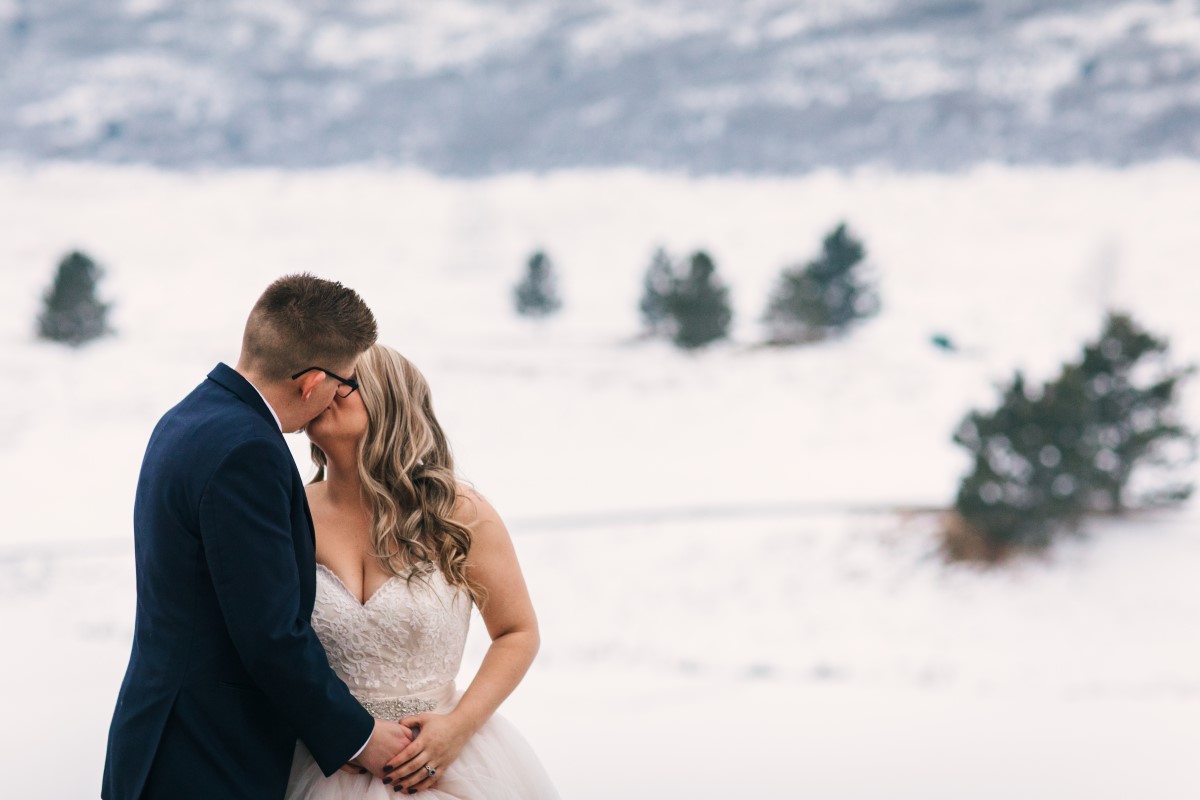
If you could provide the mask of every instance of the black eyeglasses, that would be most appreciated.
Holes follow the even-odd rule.
[[[313,366],[304,369],[292,375],[290,379],[294,380],[307,373],[313,371],[320,371],[339,382],[339,386],[336,391],[337,395],[342,398],[348,397],[359,388],[359,384],[356,378],[344,378],[324,368]]]

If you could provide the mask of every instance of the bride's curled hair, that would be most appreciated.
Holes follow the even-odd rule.
[[[466,589],[478,607],[485,601],[485,590],[466,575],[472,537],[471,528],[453,519],[460,495],[449,445],[433,411],[429,386],[421,372],[409,361],[390,347],[374,344],[360,357],[357,367],[359,390],[368,415],[367,430],[358,447],[358,468],[365,501],[373,519],[371,537],[375,555],[391,573],[409,580],[425,577],[436,567],[450,584]],[[318,469],[314,481],[325,480],[326,455],[314,444],[311,455]]]

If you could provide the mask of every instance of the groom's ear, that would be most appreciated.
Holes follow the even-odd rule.
[[[313,393],[321,384],[326,379],[326,375],[317,369],[302,376],[299,380],[299,389],[303,400],[308,401]]]

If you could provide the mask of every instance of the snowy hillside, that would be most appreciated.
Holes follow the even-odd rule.
[[[122,169],[58,167],[5,170],[0,191],[8,227],[0,251],[6,309],[0,320],[4,374],[23,376],[0,421],[0,462],[20,496],[53,497],[48,471],[75,486],[79,503],[46,503],[39,529],[6,528],[0,538],[15,539],[121,537],[125,531],[96,528],[88,508],[111,494],[125,511],[143,443],[155,420],[221,359],[234,360],[246,312],[261,289],[283,271],[305,269],[339,278],[360,290],[381,319],[382,339],[406,351],[428,374],[465,469],[512,515],[558,517],[721,506],[945,504],[965,463],[949,436],[966,409],[995,399],[994,384],[1020,365],[1042,378],[1097,332],[1106,303],[1125,305],[1150,328],[1172,336],[1178,359],[1200,362],[1200,329],[1194,317],[1200,232],[1191,219],[1200,167],[1166,162],[1130,172],[981,170],[962,177],[823,174],[800,180],[702,180],[629,172],[510,176],[480,182],[446,180],[415,172],[356,169],[306,173],[242,172],[194,176]],[[842,217],[861,233],[879,275],[885,312],[857,336],[824,347],[782,351],[754,349],[766,296],[780,267],[814,254],[822,234]],[[686,357],[659,343],[635,343],[641,274],[659,242],[680,255],[705,246],[732,287],[738,342]],[[78,353],[31,341],[32,324],[56,259],[78,245],[110,268],[104,290],[114,301],[117,336]],[[511,289],[529,252],[545,246],[561,272],[566,310],[543,325],[525,323],[511,314]],[[965,351],[954,357],[929,346],[932,332],[949,333]],[[72,445],[91,459],[67,458],[45,441]]]
[[[373,161],[412,164],[450,174],[485,174],[517,169],[626,165],[710,172],[776,173],[876,163],[906,168],[957,168],[988,160],[1012,163],[1128,162],[1199,153],[1200,4],[1193,0],[761,0],[694,3],[675,0],[439,0],[351,0],[344,2],[261,0],[0,0],[0,153],[29,159],[62,158],[186,166],[219,164],[305,166]]]
[[[1045,558],[993,573],[943,566],[936,556],[935,518],[911,508],[947,503],[964,462],[948,437],[966,409],[994,400],[993,384],[1020,366],[1043,378],[1097,330],[1104,306],[1120,305],[1172,340],[1177,360],[1200,363],[1194,211],[1200,164],[1164,161],[1127,170],[978,168],[959,175],[908,175],[872,170],[784,179],[701,178],[636,171],[571,171],[462,181],[404,169],[244,170],[183,173],[144,168],[66,165],[0,166],[0,370],[8,390],[0,423],[0,462],[7,522],[0,531],[0,627],[13,645],[0,671],[0,760],[15,798],[95,797],[108,719],[132,636],[133,578],[129,523],[138,462],[153,422],[220,359],[234,360],[245,315],[259,290],[284,271],[309,269],[357,287],[379,315],[382,337],[422,366],[463,469],[508,519],[541,617],[544,645],[534,671],[503,711],[528,734],[568,798],[816,797],[828,800],[1190,799],[1200,792],[1189,758],[1200,733],[1200,652],[1193,629],[1200,614],[1200,547],[1194,507],[1093,526],[1091,540],[1065,542]],[[843,217],[862,235],[882,285],[883,314],[845,342],[794,350],[758,349],[758,318],[777,269],[814,253],[821,235]],[[635,338],[641,273],[658,243],[680,255],[705,246],[730,284],[738,316],[735,341],[691,356]],[[105,264],[117,336],[76,352],[33,341],[32,324],[56,259],[78,246]],[[512,317],[510,291],[529,252],[540,245],[557,263],[566,304],[562,316],[537,325]],[[477,623],[461,681],[468,681],[485,645]],[[67,719],[75,760],[63,766],[55,741]],[[596,766],[617,747],[630,754],[615,777]],[[948,355],[928,343],[933,332],[951,335],[962,352]],[[1200,428],[1200,387],[1190,387],[1185,415]]]

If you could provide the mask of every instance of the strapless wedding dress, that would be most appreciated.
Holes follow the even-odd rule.
[[[448,584],[438,571],[410,583],[399,577],[388,580],[362,605],[331,570],[318,564],[316,600],[311,624],[326,649],[331,667],[359,701],[375,718],[396,719],[423,712],[446,713],[454,708],[462,694],[453,683],[460,667],[469,624],[471,604],[466,593]],[[441,772],[437,787],[414,796],[435,800],[552,800],[559,796],[534,752],[515,728],[496,713],[471,737],[458,759]],[[302,743],[297,744],[286,800],[369,800],[398,797],[392,788],[372,776],[339,771],[327,779]]]

